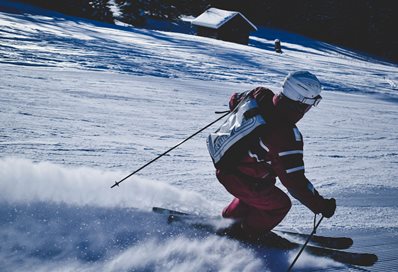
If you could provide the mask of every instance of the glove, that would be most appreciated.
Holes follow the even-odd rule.
[[[322,212],[321,212],[324,217],[329,218],[333,216],[335,212],[336,208],[336,200],[333,198],[329,199],[325,199],[324,202],[324,208]]]
[[[244,93],[233,93],[231,97],[230,98],[229,103],[229,107],[231,111],[235,109],[234,108],[238,105],[241,100],[246,94],[246,92],[242,92]]]
[[[230,96],[229,104],[229,108],[231,111],[236,107],[239,102],[239,94],[237,93],[233,93],[231,97]]]

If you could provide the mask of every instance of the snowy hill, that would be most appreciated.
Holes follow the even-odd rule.
[[[0,120],[2,124],[0,136],[0,234],[2,238],[0,271],[96,271],[279,271],[290,263],[295,253],[285,255],[274,251],[258,252],[235,242],[199,231],[166,224],[165,218],[151,213],[151,206],[162,206],[205,215],[217,215],[231,197],[216,180],[213,167],[205,146],[206,131],[114,189],[109,189],[112,184],[217,118],[213,111],[225,109],[230,94],[263,85],[277,90],[288,72],[301,69],[311,70],[319,77],[325,88],[323,102],[299,123],[306,144],[305,153],[307,175],[323,195],[337,198],[338,209],[334,218],[322,222],[320,233],[363,237],[364,233],[383,233],[392,248],[398,244],[397,202],[398,122],[398,67],[340,48],[292,34],[263,29],[250,37],[250,46],[244,46],[190,35],[115,26],[66,16],[7,1],[0,1]],[[284,228],[307,232],[312,228],[312,213],[294,200],[294,206],[282,224]],[[346,269],[340,264],[306,255],[297,263],[297,268],[305,271],[323,268]],[[282,41],[284,55],[273,53],[273,41],[276,37]],[[381,265],[392,261],[381,254]]]

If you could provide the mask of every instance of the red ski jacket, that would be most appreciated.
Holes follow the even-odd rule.
[[[320,213],[324,208],[324,199],[319,194],[312,184],[305,176],[305,168],[303,158],[303,138],[299,130],[296,125],[285,121],[278,113],[272,101],[274,94],[271,90],[261,87],[259,87],[253,90],[253,94],[260,108],[260,112],[270,127],[265,134],[258,135],[258,139],[251,142],[241,155],[235,167],[239,174],[245,176],[249,180],[265,186],[269,184],[275,184],[275,178],[278,177],[281,182],[288,190],[290,194],[315,213]],[[230,104],[231,111],[236,106],[239,101],[239,95],[236,94],[231,97]]]

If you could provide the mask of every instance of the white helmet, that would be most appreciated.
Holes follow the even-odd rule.
[[[322,98],[320,95],[321,91],[321,84],[317,77],[311,73],[306,71],[297,71],[289,74],[285,79],[283,83],[283,87],[282,94],[288,98],[292,100],[300,102],[306,104],[315,106],[319,103]]]

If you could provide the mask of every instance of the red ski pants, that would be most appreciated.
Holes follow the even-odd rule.
[[[279,224],[289,211],[292,205],[289,197],[281,190],[273,184],[259,190],[254,189],[253,186],[242,177],[228,172],[224,172],[221,170],[217,170],[216,174],[219,181],[226,189],[230,193],[236,198],[223,210],[222,215],[225,218],[232,218],[242,220],[244,227],[254,232],[265,231],[269,231]]]

